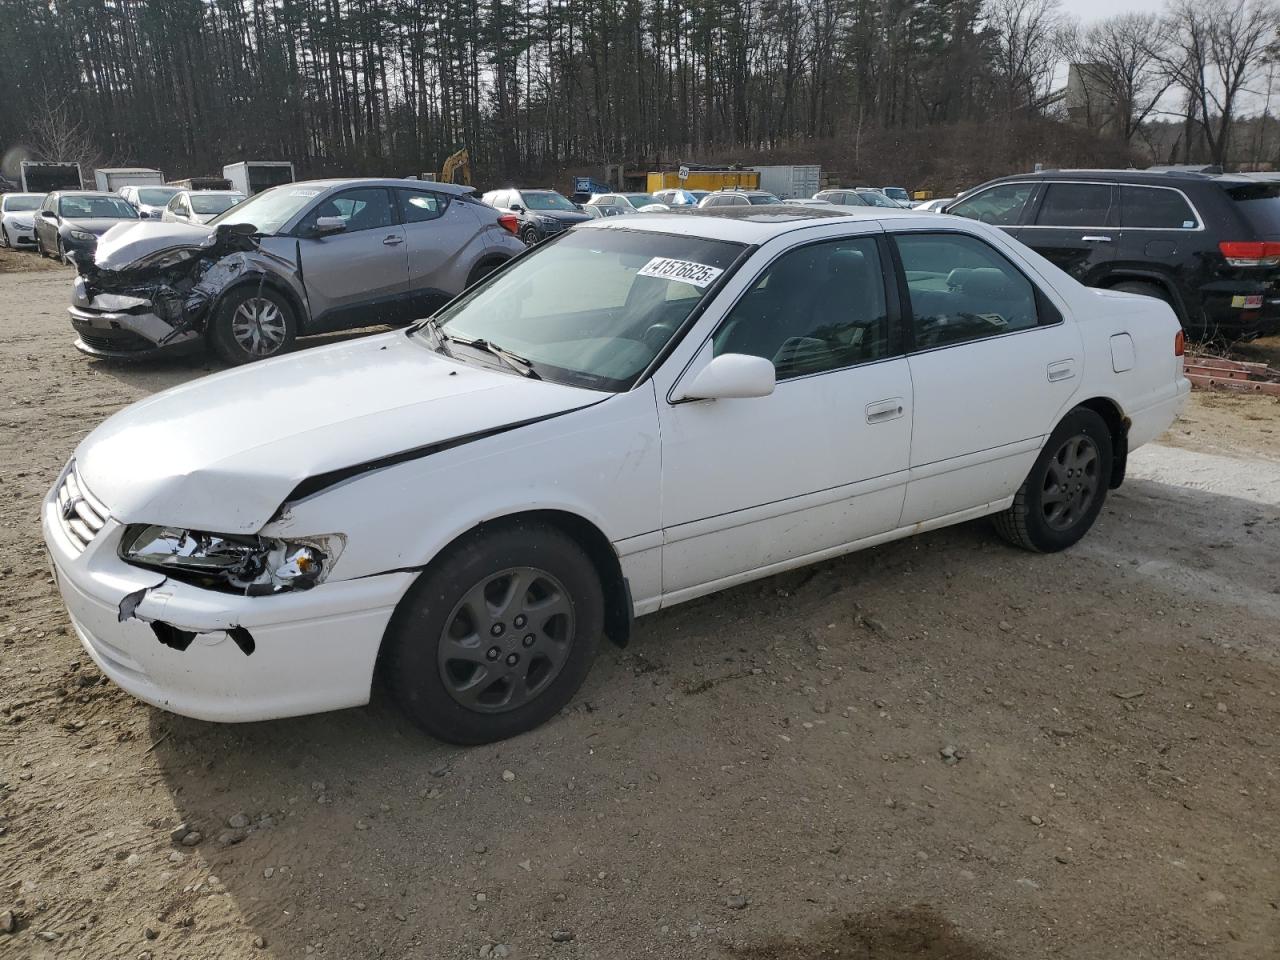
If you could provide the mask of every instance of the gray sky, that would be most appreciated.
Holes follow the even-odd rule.
[[[1165,6],[1164,0],[1063,0],[1062,10],[1085,23],[1121,12],[1160,12]]]

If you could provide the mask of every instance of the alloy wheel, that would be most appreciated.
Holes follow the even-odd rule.
[[[571,598],[561,583],[545,570],[524,566],[493,573],[468,590],[450,613],[440,638],[437,659],[441,680],[452,698],[467,709],[484,713],[500,713],[515,710],[535,699],[547,689],[563,669],[573,645],[575,621]]]
[[[231,328],[236,343],[248,354],[255,357],[267,357],[278,351],[285,342],[287,327],[284,315],[279,306],[270,300],[262,297],[251,297],[240,303],[233,314]]]
[[[1093,439],[1085,434],[1077,434],[1064,442],[1048,463],[1041,498],[1045,522],[1052,530],[1063,531],[1069,529],[1082,517],[1086,515],[1099,490],[1099,451]]]

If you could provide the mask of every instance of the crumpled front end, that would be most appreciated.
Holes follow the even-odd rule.
[[[208,317],[221,295],[240,278],[262,270],[253,263],[259,245],[255,237],[223,228],[213,233],[197,228],[154,233],[149,243],[102,245],[91,261],[84,257],[77,259],[78,276],[74,280],[70,318],[78,337],[75,346],[86,354],[117,359],[141,359],[158,354],[201,349]],[[121,264],[122,254],[140,250],[140,256]]]

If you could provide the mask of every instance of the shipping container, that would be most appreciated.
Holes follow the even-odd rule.
[[[760,174],[754,170],[721,170],[688,168],[688,178],[681,180],[678,171],[649,172],[647,179],[647,192],[652,193],[663,189],[707,190],[711,191],[723,189],[758,189],[760,184]]]
[[[232,182],[232,188],[248,196],[276,186],[295,181],[293,163],[286,161],[246,161],[224,166],[223,177]]]
[[[755,168],[759,173],[759,189],[769,192],[781,199],[810,199],[821,189],[822,174],[820,165],[791,165],[759,166]]]
[[[233,186],[230,180],[223,177],[213,177],[193,177],[169,182],[168,185],[194,191],[221,190],[232,190]]]
[[[80,167],[77,162],[48,162],[23,160],[20,167],[21,192],[46,193],[57,190],[80,190],[83,186]]]
[[[97,190],[105,192],[118,192],[119,188],[128,185],[163,185],[165,181],[162,171],[149,168],[97,168],[94,172],[95,185]]]

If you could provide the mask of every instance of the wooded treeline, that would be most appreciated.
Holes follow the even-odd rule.
[[[406,173],[438,169],[442,158],[463,144],[490,177],[559,170],[576,165],[702,158],[709,152],[774,150],[812,141],[846,143],[947,124],[992,124],[995,130],[1062,113],[1052,88],[1062,58],[1088,48],[1088,34],[1073,30],[1057,0],[0,0],[0,151],[20,143],[44,154],[79,149],[82,160],[159,166],[172,177],[206,173],[239,159],[293,159],[303,172]],[[1187,105],[1208,116],[1222,105],[1207,97],[1215,55],[1206,42],[1198,64],[1166,44],[1142,60],[1125,109],[1133,114],[1157,85],[1180,87]],[[1270,32],[1247,50],[1251,78],[1275,34],[1270,0],[1218,0],[1220,7],[1263,12]],[[1184,14],[1201,22],[1208,7],[1187,2]],[[1160,19],[1159,37],[1176,34]],[[1208,81],[1196,91],[1195,70]]]

